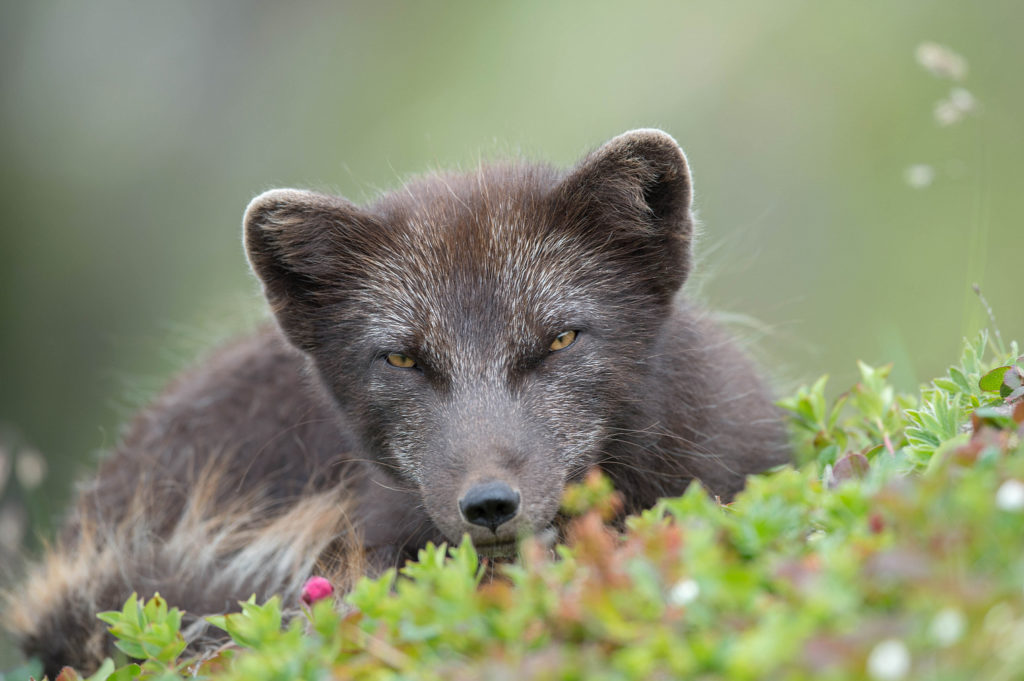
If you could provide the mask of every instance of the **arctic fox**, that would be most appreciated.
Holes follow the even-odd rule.
[[[316,571],[343,587],[354,577],[403,563],[428,541],[459,542],[467,534],[482,555],[509,556],[518,537],[555,527],[562,487],[598,466],[613,480],[630,510],[644,509],[663,496],[680,494],[694,478],[725,500],[742,488],[745,477],[788,460],[782,420],[754,368],[718,327],[679,294],[690,270],[693,229],[690,170],[674,138],[646,128],[615,137],[567,171],[526,163],[494,164],[466,174],[428,174],[362,208],[335,196],[290,189],[268,191],[252,200],[244,216],[245,248],[276,322],[220,351],[175,382],[132,422],[122,442],[85,488],[54,547],[10,600],[7,619],[27,653],[40,657],[52,677],[62,664],[90,670],[109,652],[110,640],[96,612],[119,607],[131,592],[159,593],[189,613],[187,631],[193,651],[207,645],[201,616],[233,609],[254,592],[260,600],[276,593],[295,602],[304,580]]]

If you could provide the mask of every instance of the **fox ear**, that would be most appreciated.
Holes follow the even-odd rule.
[[[688,163],[677,142],[665,132],[655,129],[638,129],[617,136],[583,159],[560,184],[556,192],[556,210],[578,230],[590,231],[596,237],[642,255],[651,264],[651,258],[662,261],[660,276],[673,293],[688,275],[693,227],[691,212],[692,185]]]
[[[263,284],[264,293],[280,326],[292,343],[303,350],[311,350],[316,340],[317,308],[336,297],[345,285],[346,273],[339,270],[339,264],[352,260],[346,256],[374,219],[344,199],[296,189],[276,189],[265,192],[252,200],[246,210],[243,222],[245,248],[251,267]]]

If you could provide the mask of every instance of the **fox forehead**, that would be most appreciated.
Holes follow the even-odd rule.
[[[515,346],[582,324],[602,307],[597,301],[604,290],[614,287],[615,273],[597,250],[557,224],[557,217],[544,210],[538,197],[491,201],[475,185],[472,191],[443,200],[395,201],[384,211],[389,246],[378,249],[362,266],[367,275],[350,300],[365,314],[368,328],[380,343],[400,348],[432,342],[450,345],[455,338],[479,338],[506,339]]]
[[[547,336],[572,328],[590,326],[601,309],[593,284],[582,281],[588,258],[551,257],[552,251],[520,241],[508,243],[508,247],[448,249],[427,239],[406,252],[387,254],[381,267],[364,281],[360,292],[350,300],[364,321],[363,331],[381,348],[431,348],[460,351],[462,343],[480,346],[506,345],[513,349],[551,341]]]

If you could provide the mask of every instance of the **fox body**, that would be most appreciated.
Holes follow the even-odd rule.
[[[598,466],[611,478],[631,511],[651,506],[659,496],[680,494],[693,478],[727,500],[742,487],[745,476],[788,460],[781,421],[754,369],[722,332],[678,294],[689,272],[693,234],[690,170],[675,140],[659,130],[638,130],[616,137],[566,172],[535,164],[491,165],[469,174],[431,174],[362,208],[336,197],[295,190],[273,190],[253,199],[244,217],[245,246],[277,323],[224,348],[176,382],[134,420],[121,444],[84,488],[59,540],[11,599],[8,619],[27,652],[41,657],[51,674],[64,663],[90,669],[107,653],[109,642],[95,612],[118,607],[131,592],[160,593],[190,614],[188,635],[194,650],[204,646],[203,615],[230,610],[254,592],[260,600],[278,592],[294,603],[305,579],[315,571],[340,585],[405,561],[428,541],[460,542],[467,534],[483,555],[508,556],[519,536],[555,528],[562,487]]]

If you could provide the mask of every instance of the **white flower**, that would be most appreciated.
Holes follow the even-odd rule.
[[[867,663],[867,669],[870,677],[878,681],[898,681],[905,678],[910,668],[911,662],[910,654],[903,642],[897,639],[886,639],[875,646],[869,656]]]
[[[1014,479],[1008,479],[999,488],[996,494],[996,506],[1001,510],[1009,512],[1021,512],[1024,508],[1024,484],[1018,480]]]
[[[700,588],[696,581],[692,579],[687,579],[677,582],[671,589],[667,598],[672,605],[681,606],[686,605],[692,602],[699,596]]]
[[[961,639],[966,627],[965,619],[962,613],[956,608],[948,607],[936,614],[931,623],[930,630],[931,638],[939,645],[946,648]]]
[[[961,80],[966,76],[968,68],[966,60],[948,47],[931,42],[926,42],[919,45],[916,50],[916,58],[919,64],[936,76],[957,80]]]

